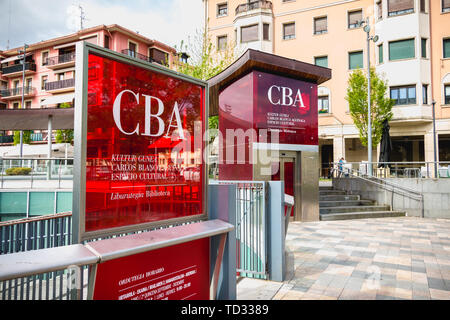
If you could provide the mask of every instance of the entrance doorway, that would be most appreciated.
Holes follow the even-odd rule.
[[[271,181],[284,181],[285,190],[285,194],[289,195],[295,198],[295,169],[296,167],[295,162],[296,158],[295,154],[293,154],[286,152],[280,152],[280,158],[278,162],[272,162],[272,172]],[[297,202],[294,205],[294,210],[291,211],[291,216],[293,216],[295,211],[295,206],[297,206]]]

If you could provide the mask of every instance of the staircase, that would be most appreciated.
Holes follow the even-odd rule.
[[[389,205],[378,205],[372,200],[362,200],[360,195],[347,195],[345,191],[335,190],[331,187],[321,187],[319,189],[319,198],[320,220],[326,221],[335,220],[344,220],[355,219],[374,218],[391,217],[406,216],[406,212],[402,211],[392,211]]]

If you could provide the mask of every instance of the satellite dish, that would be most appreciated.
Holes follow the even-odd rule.
[[[376,34],[373,38],[373,41],[376,42],[379,40],[379,36],[377,35]]]
[[[368,33],[370,30],[370,26],[369,25],[365,25],[363,29],[364,31]]]

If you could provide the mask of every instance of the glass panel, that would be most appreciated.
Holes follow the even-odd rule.
[[[391,60],[395,60],[413,58],[415,57],[414,40],[415,39],[407,39],[409,40],[404,40],[392,42],[389,43],[389,59]]]
[[[407,102],[407,88],[399,88],[399,104],[406,104]]]
[[[443,44],[443,51],[444,49],[443,57],[446,58],[450,58],[450,39],[444,39]]]
[[[324,57],[316,57],[315,60],[315,65],[323,67],[328,67],[328,57],[326,56]]]
[[[382,44],[378,46],[379,56],[379,63],[383,63],[383,46]]]
[[[291,23],[287,24],[284,24],[283,27],[283,38],[286,39],[291,39],[295,37],[295,23]]]
[[[427,43],[427,39],[423,39],[422,37],[421,42],[421,46],[422,58],[426,58],[427,54],[426,55],[427,51],[427,47],[426,49]]]
[[[388,10],[389,16],[402,14],[414,12],[414,0],[389,0],[388,3]]]
[[[428,96],[427,87],[428,89],[427,85],[423,85],[423,104],[428,104]]]
[[[415,104],[416,102],[416,88],[414,87],[409,87],[408,90],[408,103],[411,104]]]
[[[445,89],[445,104],[450,104],[450,85],[446,85],[444,91]]]
[[[353,69],[362,68],[363,66],[363,52],[361,51],[362,52],[357,52],[349,53],[349,69]]]
[[[362,10],[358,10],[360,11],[349,12],[348,15],[348,28],[355,28],[359,27],[358,22],[362,20]]]
[[[54,213],[55,193],[53,192],[30,192],[29,206],[30,210],[29,215],[32,216],[46,215]]]

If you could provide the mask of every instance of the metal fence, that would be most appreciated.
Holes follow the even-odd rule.
[[[362,162],[346,162],[342,164],[340,163],[329,163],[327,167],[322,167],[322,176],[325,177],[331,178],[332,170],[342,167],[343,174],[347,174],[351,171],[355,174],[361,176],[365,176],[369,175],[370,164],[372,168],[371,176],[382,178],[434,178],[435,164],[434,162],[373,162],[369,163],[364,161]],[[437,171],[437,178],[450,178],[450,161],[441,161],[436,163]]]
[[[72,188],[73,172],[73,158],[0,158],[0,188],[38,188],[42,187],[47,188]],[[18,174],[10,171],[13,168],[28,168],[30,172]]]
[[[237,259],[236,264],[238,275],[245,277],[267,279],[268,274],[267,265],[267,230],[266,226],[267,222],[266,211],[266,182],[262,181],[228,181],[220,180],[212,183],[223,184],[232,184],[236,185],[236,255]]]

